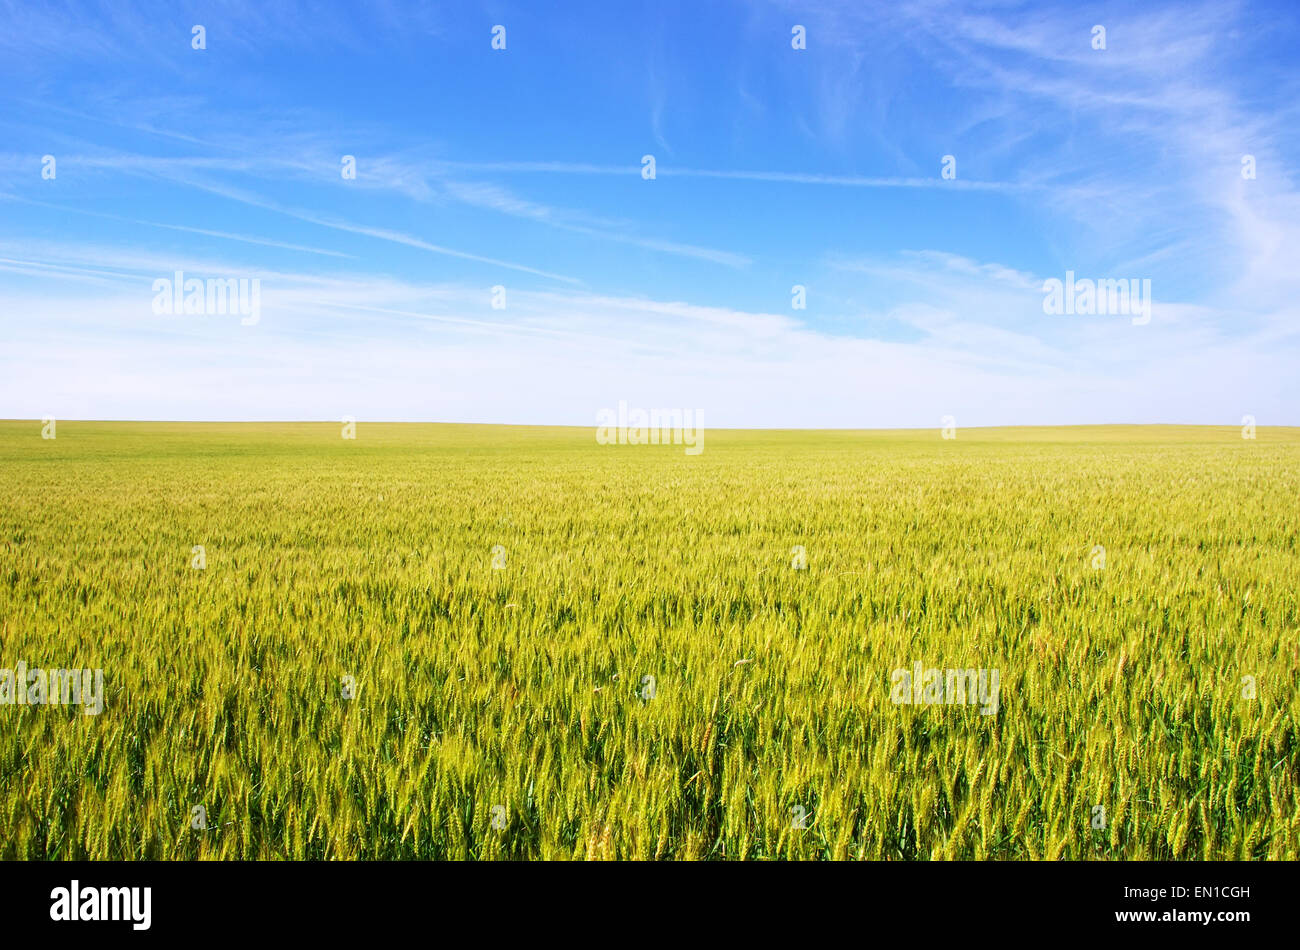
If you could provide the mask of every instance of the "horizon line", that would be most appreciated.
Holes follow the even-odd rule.
[[[338,425],[345,421],[341,418],[319,419],[138,419],[116,418],[62,418],[53,416],[55,423],[166,424],[210,425]],[[959,425],[952,427],[959,431],[1003,429],[1163,428],[1215,428],[1240,429],[1244,423],[1168,423],[1103,422],[1099,423],[1018,423],[983,425]],[[926,426],[699,426],[709,431],[836,432],[875,431],[901,432],[943,429],[943,424]],[[354,418],[346,421],[369,425],[424,425],[551,429],[555,428],[576,429],[601,428],[599,424],[487,422],[467,422],[428,420],[391,420]],[[43,418],[0,418],[0,424],[13,423],[43,424]],[[1300,424],[1254,424],[1256,429],[1287,429],[1300,428]]]

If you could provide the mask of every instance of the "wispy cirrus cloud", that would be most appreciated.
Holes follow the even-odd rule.
[[[100,404],[130,416],[175,386],[196,385],[183,411],[314,416],[331,400],[429,418],[585,422],[591,398],[711,406],[715,425],[933,424],[942,413],[976,422],[1187,421],[1283,416],[1300,404],[1292,366],[1300,359],[1296,91],[1286,45],[1300,18],[1286,6],[922,2],[891,7],[795,0],[713,7],[689,30],[662,9],[650,26],[615,9],[581,19],[593,41],[573,46],[574,13],[540,18],[507,3],[511,49],[491,51],[482,15],[452,8],[331,9],[294,32],[291,9],[239,3],[223,9],[0,4],[3,33],[0,264],[7,307],[4,399],[23,406]],[[252,276],[264,281],[266,318],[241,336],[219,321],[162,321],[147,309],[151,279],[177,270]],[[1083,277],[1152,278],[1151,325],[1045,315],[1041,282],[1070,270]],[[190,49],[189,29],[208,18],[208,49]],[[509,276],[508,306],[493,310],[488,291]],[[807,25],[808,50],[789,48],[791,22]],[[656,154],[657,181],[642,180],[640,157]],[[58,157],[58,178],[40,176],[45,153]],[[1090,29],[1105,24],[1108,48],[1093,50]],[[940,177],[940,158],[955,155],[957,178]],[[356,179],[340,176],[342,156],[356,157]],[[1259,175],[1242,178],[1242,155],[1254,156]],[[807,310],[792,303],[793,286],[806,288]],[[506,381],[485,397],[483,378]]]

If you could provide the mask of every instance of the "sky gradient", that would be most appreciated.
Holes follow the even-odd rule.
[[[1278,4],[637,3],[327,4],[306,14],[285,4],[0,4],[0,416],[13,418],[406,420],[594,425],[599,410],[620,405],[697,409],[705,427],[916,427],[1096,423],[1300,424],[1299,6]],[[187,277],[260,280],[260,317],[155,313],[153,283],[179,270]],[[1153,306],[1144,326],[1121,314],[1045,314],[1043,283],[1075,277],[1150,281]],[[793,27],[804,26],[807,49],[792,49]],[[806,309],[791,306],[794,286],[806,287]],[[505,26],[505,49],[492,49],[494,25]],[[655,156],[656,177],[643,178],[643,155]],[[193,26],[203,25],[206,49],[193,49]],[[355,179],[342,176],[343,156],[355,156]]]

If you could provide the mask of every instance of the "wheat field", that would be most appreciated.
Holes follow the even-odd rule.
[[[698,457],[677,446],[597,445],[591,429],[358,423],[353,440],[337,424],[61,423],[49,440],[35,421],[0,422],[0,667],[103,670],[103,710],[96,716],[71,705],[0,704],[0,856],[9,859],[1110,859],[1295,859],[1300,857],[1300,703],[1300,429],[1260,428],[1252,441],[1234,427],[1100,427],[934,431],[710,431]],[[997,705],[894,701],[895,672],[913,667],[997,671]]]

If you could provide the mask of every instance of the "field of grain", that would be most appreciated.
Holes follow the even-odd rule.
[[[338,424],[58,423],[56,439],[42,439],[39,421],[0,422],[0,667],[103,669],[103,712],[69,706],[0,704],[0,857],[19,858],[1164,859],[1300,858],[1300,701],[1300,430],[1263,428],[1249,441],[1234,427],[1107,427],[889,432],[710,431],[698,457],[677,446],[597,445],[591,429],[368,424],[345,440]],[[969,704],[892,702],[892,671],[914,666],[997,670],[997,712]]]

